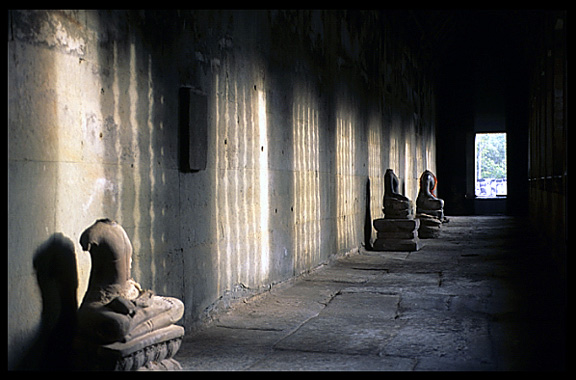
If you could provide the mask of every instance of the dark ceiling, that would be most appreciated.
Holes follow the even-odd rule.
[[[390,22],[401,31],[403,38],[426,58],[430,60],[434,69],[438,69],[458,56],[465,54],[472,58],[476,56],[494,55],[506,59],[518,60],[530,53],[532,36],[536,33],[539,22],[546,15],[546,11],[538,10],[422,10],[401,10],[383,11]]]

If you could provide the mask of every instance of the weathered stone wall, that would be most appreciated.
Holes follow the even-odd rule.
[[[533,43],[533,57],[531,68],[529,114],[529,163],[528,167],[529,195],[529,214],[532,221],[537,228],[548,241],[551,255],[560,263],[562,270],[566,271],[566,256],[568,236],[567,226],[568,146],[567,140],[568,130],[568,109],[567,105],[568,93],[567,72],[567,42],[566,38],[567,20],[565,11],[550,11],[544,13],[540,24],[536,25],[539,38]]]
[[[392,167],[400,179],[403,193],[415,200],[419,173],[426,169],[435,170],[434,97],[419,60],[390,29],[383,14],[377,12],[285,11],[10,11],[9,16],[8,50],[9,172],[8,333],[9,367],[38,368],[43,348],[52,344],[48,334],[60,325],[63,306],[80,304],[90,273],[90,258],[78,245],[79,234],[98,217],[114,218],[125,228],[134,246],[132,274],[142,286],[183,300],[186,306],[184,325],[193,326],[216,302],[251,293],[313,268],[333,256],[356,249],[364,240],[367,183],[370,178],[370,210],[372,218],[381,216],[384,171]],[[187,87],[207,98],[207,169],[188,173],[179,170],[178,88]],[[52,247],[70,246],[67,269],[59,265],[63,255]]]

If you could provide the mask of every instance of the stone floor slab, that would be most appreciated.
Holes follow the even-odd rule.
[[[566,324],[565,284],[556,277],[532,235],[525,233],[522,221],[504,217],[449,217],[450,223],[443,224],[441,238],[428,240],[419,252],[380,252],[361,250],[359,254],[344,256],[287,283],[275,286],[269,291],[236,304],[200,331],[187,334],[176,357],[185,370],[284,371],[445,371],[544,370],[565,368]]]
[[[261,371],[268,371],[272,370],[277,371],[410,371],[414,369],[416,363],[416,359],[371,355],[353,355],[333,353],[279,350],[266,357],[254,365],[250,367],[250,370]]]
[[[399,324],[395,321],[399,299],[399,295],[383,294],[376,292],[344,292],[337,295],[319,315],[303,324],[299,329],[275,345],[277,349],[354,354],[378,354],[382,347],[383,343],[393,336]]]

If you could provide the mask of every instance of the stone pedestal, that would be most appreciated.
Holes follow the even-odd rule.
[[[144,335],[128,342],[116,342],[105,345],[99,345],[81,338],[77,338],[74,344],[76,353],[75,364],[76,369],[85,370],[122,371],[149,370],[182,370],[181,366],[173,357],[179,350],[184,333],[184,327],[172,325]]]
[[[417,213],[416,217],[420,217],[418,216],[423,214],[427,216],[436,218],[440,221],[444,220],[444,216],[443,209],[430,210],[417,207],[416,213],[417,211]]]
[[[420,225],[420,219],[398,219],[380,218],[373,221],[374,228],[377,230],[377,238],[373,245],[373,249],[379,251],[416,251],[420,249],[420,245],[418,235],[418,229]]]
[[[419,238],[425,239],[430,238],[438,238],[440,234],[440,228],[442,224],[442,220],[428,214],[417,214],[416,216],[419,221],[420,219],[420,226],[418,230],[418,234]],[[443,211],[439,211],[440,213]]]

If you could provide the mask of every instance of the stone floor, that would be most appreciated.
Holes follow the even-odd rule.
[[[307,274],[235,306],[198,332],[187,335],[176,358],[186,370],[203,371],[226,370],[281,371],[297,370],[316,371],[390,371],[545,370],[565,369],[565,317],[566,295],[564,282],[546,259],[549,253],[542,250],[521,221],[506,217],[451,217],[449,223],[443,225],[440,239],[422,240],[423,248],[416,252],[363,252],[338,259]]]

